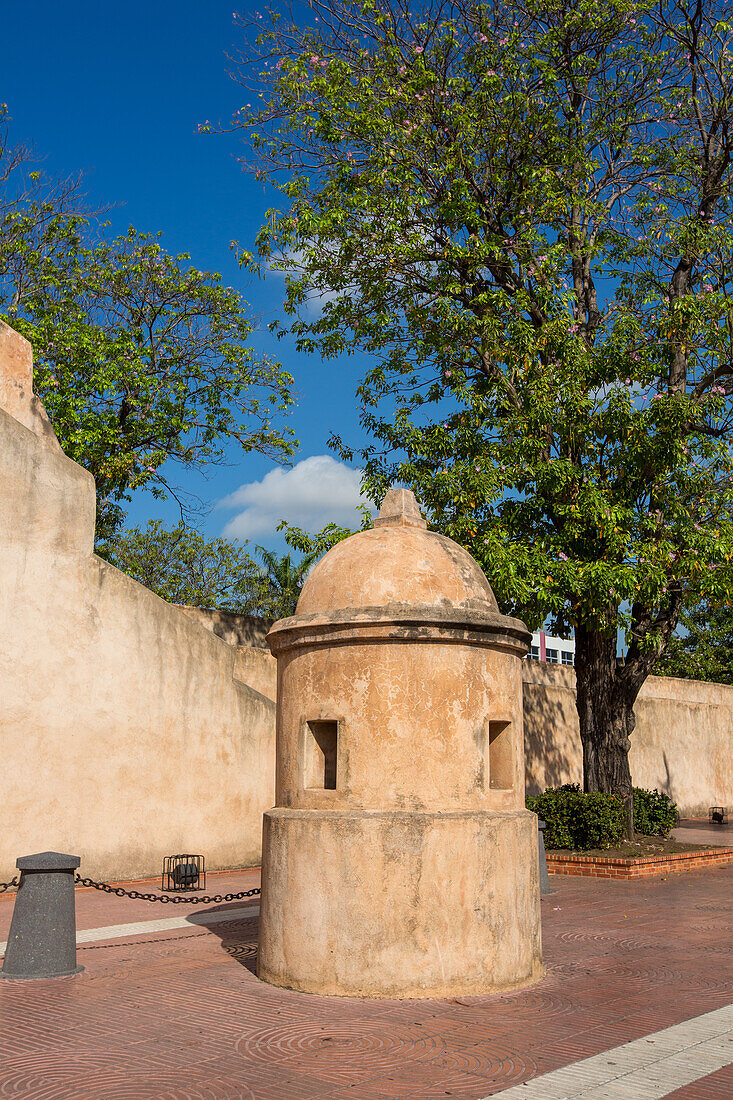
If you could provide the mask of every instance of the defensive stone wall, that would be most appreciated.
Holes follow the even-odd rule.
[[[254,616],[212,609],[177,605],[189,617],[235,648],[235,676],[274,702],[276,701],[277,678],[277,665],[264,638],[274,621]]]
[[[274,802],[274,708],[268,653],[232,646],[181,609],[171,605],[94,555],[95,491],[92,477],[63,454],[40,403],[32,394],[32,349],[16,332],[0,322],[0,720],[3,827],[0,831],[0,881],[13,874],[16,856],[52,848],[81,855],[83,873],[117,880],[156,872],[164,855],[184,851],[204,852],[210,868],[259,864],[261,848],[261,816]]]
[[[32,352],[29,344],[0,321],[0,771],[3,827],[0,831],[0,882],[13,875],[16,856],[53,848],[81,855],[84,874],[112,879],[134,878],[158,871],[163,855],[184,851],[204,852],[210,868],[260,864],[263,811],[274,803],[276,667],[263,639],[269,624],[252,617],[171,605],[94,555],[95,492],[91,476],[63,454],[43,408],[32,392]],[[733,687],[682,680],[650,678],[639,697],[631,760],[635,784],[669,792],[685,817],[705,814],[712,803],[733,804]],[[527,792],[582,778],[573,669],[527,661],[523,665]]]
[[[677,802],[682,817],[705,816],[711,804],[733,805],[733,687],[712,683],[651,676],[643,687],[635,707],[636,723],[630,756],[634,785],[665,792]],[[582,781],[582,754],[575,701],[575,671],[571,668],[527,661],[523,665],[524,685],[524,721],[527,794],[536,794],[550,786]]]

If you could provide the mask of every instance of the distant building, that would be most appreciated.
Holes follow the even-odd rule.
[[[543,661],[549,663],[557,663],[574,667],[575,649],[575,643],[573,639],[560,638],[548,635],[543,631],[538,631],[533,634],[531,646],[527,658],[532,660]]]

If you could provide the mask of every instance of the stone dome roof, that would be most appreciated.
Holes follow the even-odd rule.
[[[380,608],[395,605],[426,608],[458,609],[494,615],[499,612],[496,599],[478,563],[467,551],[449,538],[427,530],[413,493],[401,488],[392,488],[387,492],[373,529],[360,532],[335,545],[311,571],[298,602],[296,616],[324,614],[351,608]]]

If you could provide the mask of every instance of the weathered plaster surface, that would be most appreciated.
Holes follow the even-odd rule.
[[[524,806],[524,774],[521,746],[515,733],[522,727],[520,661],[504,654],[476,646],[388,641],[381,644],[353,644],[292,650],[280,658],[280,708],[278,714],[278,755],[276,769],[276,803],[280,806],[425,810],[520,809]],[[339,720],[339,786],[335,791],[304,788],[302,744],[308,720]],[[489,724],[494,719],[508,722],[511,781],[506,790],[491,787]]]
[[[536,818],[525,812],[425,813],[388,811],[298,810],[279,808],[265,814],[264,846],[270,861],[264,881],[260,920],[259,976],[272,983],[294,989],[336,995],[400,997],[440,997],[460,993],[467,995],[517,988],[543,977],[539,920],[535,919],[539,897]]]
[[[59,445],[45,410],[33,390],[32,348],[29,342],[4,322],[0,320],[0,408],[6,411],[21,423],[43,438],[52,446],[59,449]]]
[[[211,867],[258,864],[260,856],[262,811],[272,804],[274,787],[274,703],[242,681],[248,663],[228,644],[93,554],[95,497],[93,478],[64,455],[43,419],[28,413],[30,346],[5,327],[0,333],[0,423],[0,711],[3,827],[0,831],[0,880],[12,875],[17,855],[52,849],[80,854],[83,873],[110,878],[135,877],[159,869],[163,855],[183,850],[204,852]]]
[[[327,608],[331,610],[361,607],[384,607],[396,602],[407,605],[421,604],[449,608],[470,608],[498,612],[495,597],[479,566],[467,551],[449,539],[431,532],[428,537],[419,527],[399,525],[376,527],[352,537],[359,539],[359,555],[355,555],[349,538],[333,547],[312,572],[306,582],[298,604],[298,615],[305,615]],[[379,570],[374,568],[375,561],[382,562]]]
[[[267,637],[278,663],[276,808],[265,814],[258,974],[270,982],[316,993],[373,996],[446,996],[509,989],[538,979],[542,973],[540,937],[536,818],[524,809],[521,665],[530,637],[523,624],[500,615],[486,578],[470,555],[445,538],[427,531],[411,495],[400,489],[389,492],[375,529],[352,536],[332,549],[310,574],[294,616],[275,624]]]

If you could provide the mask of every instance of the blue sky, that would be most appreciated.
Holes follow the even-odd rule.
[[[199,135],[197,125],[205,120],[227,122],[240,103],[243,92],[228,75],[226,53],[236,48],[239,32],[233,25],[231,0],[105,3],[77,0],[73,4],[28,0],[24,5],[2,5],[4,48],[0,94],[12,117],[11,141],[33,143],[51,175],[86,171],[90,201],[121,204],[110,212],[111,233],[123,233],[129,224],[144,232],[163,231],[163,243],[170,252],[189,252],[196,267],[219,271],[226,283],[242,291],[259,323],[252,345],[280,359],[295,377],[298,403],[290,419],[302,447],[294,462],[328,454],[327,439],[334,429],[357,446],[362,439],[353,398],[359,363],[355,356],[337,364],[295,354],[291,344],[270,338],[266,323],[281,314],[283,281],[275,275],[262,282],[240,272],[229,245],[233,239],[250,248],[269,206],[278,204],[279,194],[242,172],[236,158],[242,149],[235,135]],[[285,518],[321,525],[327,518],[346,519],[356,480],[332,465],[309,463],[289,479],[272,473],[265,485],[233,497],[238,509],[213,508],[201,524],[208,534],[219,535],[243,509],[259,507],[259,514],[239,523],[239,531],[252,531],[252,541],[280,545],[265,529],[281,500]],[[262,481],[274,467],[269,459],[232,453],[233,465],[210,470],[211,477],[180,480],[187,489],[214,502],[233,496],[241,486]],[[175,521],[177,510],[140,493],[129,510],[130,523],[155,517]],[[270,516],[261,508],[264,496],[271,502]]]

